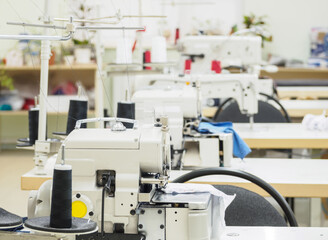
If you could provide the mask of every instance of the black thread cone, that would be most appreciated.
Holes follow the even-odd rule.
[[[28,111],[29,125],[29,143],[33,145],[35,144],[35,142],[38,138],[39,119],[39,109],[32,109]]]
[[[120,118],[135,119],[135,103],[129,102],[118,102],[117,113],[117,117]],[[133,128],[134,124],[132,123],[123,123],[126,128]]]
[[[87,101],[77,100],[70,100],[69,110],[67,122],[66,134],[68,134],[72,131],[74,130],[76,123],[77,120],[86,119],[87,117],[88,103]],[[81,128],[86,128],[87,125],[82,123]]]
[[[50,223],[50,227],[55,228],[71,228],[72,224],[72,171],[70,165],[56,165],[54,171],[53,178],[52,199],[51,206]]]

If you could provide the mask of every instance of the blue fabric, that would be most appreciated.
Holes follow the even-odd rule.
[[[201,122],[197,130],[201,133],[232,133],[233,137],[233,154],[234,156],[242,159],[252,151],[244,141],[237,133],[233,128],[233,126],[232,122],[219,122],[215,123],[211,122]]]

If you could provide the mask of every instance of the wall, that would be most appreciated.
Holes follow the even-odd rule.
[[[248,0],[244,0],[244,13],[246,14],[253,13],[258,16],[263,15],[267,15],[267,21],[271,24],[268,28],[273,35],[274,41],[266,47],[266,51],[269,51],[276,55],[280,55],[287,58],[300,59],[306,61],[309,55],[310,43],[309,36],[311,27],[315,27],[319,26],[328,27],[328,0]]]
[[[0,34],[18,34],[22,33],[27,32],[31,34],[36,34],[41,32],[42,30],[34,28],[28,27],[24,28],[20,26],[13,26],[5,24],[9,21],[16,22],[39,23],[38,18],[44,15],[44,6],[45,0],[2,0],[0,10]],[[59,17],[62,16],[66,16],[66,0],[49,0],[50,11],[50,15]],[[3,58],[7,52],[18,44],[18,41],[10,40],[0,40],[0,58]],[[54,30],[51,30],[50,33],[55,34]]]
[[[186,0],[175,1],[147,0],[138,1],[136,0],[115,0],[102,2],[101,16],[112,15],[120,8],[122,15],[139,15],[139,11],[140,9],[143,15],[163,15],[168,17],[164,19],[156,18],[144,18],[140,19],[136,18],[128,18],[123,21],[121,25],[128,26],[146,26],[147,30],[143,34],[143,42],[146,47],[151,45],[151,37],[168,31],[171,33],[170,42],[174,41],[175,30],[177,27],[181,29],[181,35],[188,33],[190,33],[194,26],[202,25],[206,30],[206,25],[215,25],[221,33],[228,33],[233,25],[242,21],[242,0],[208,0],[204,1]],[[103,31],[102,33],[105,45],[111,47],[116,45],[116,42],[119,37],[123,37],[123,32],[121,31]],[[126,31],[124,35],[133,38],[135,37],[135,31]],[[139,10],[139,2],[143,3],[142,6]],[[192,2],[197,4],[188,4]],[[177,4],[169,4],[173,2]]]
[[[266,51],[289,58],[294,58],[306,60],[309,54],[309,33],[312,26],[321,26],[328,27],[328,13],[327,15],[328,4],[327,0],[254,0],[207,0],[202,2],[210,2],[215,3],[210,5],[171,5],[163,5],[164,1],[158,0],[142,0],[142,10],[144,14],[163,14],[168,16],[161,29],[171,29],[172,35],[176,26],[181,27],[182,33],[190,31],[193,25],[197,24],[193,17],[204,20],[213,19],[218,19],[223,32],[227,32],[230,26],[241,21],[241,15],[253,12],[257,15],[268,15],[267,19],[270,24],[269,29],[272,33],[274,37],[274,43],[266,45]],[[15,34],[24,32],[24,28],[6,25],[6,21],[16,21],[37,22],[38,18],[43,14],[44,0],[2,0],[0,11],[0,34]],[[99,2],[101,5],[101,16],[109,15],[113,15],[118,9],[122,9],[122,14],[138,14],[139,10],[139,0],[123,0],[99,1],[89,1],[89,3]],[[48,0],[52,5],[51,9],[53,16],[65,17],[70,9],[68,5],[69,0]],[[159,33],[158,23],[159,19],[143,19],[142,23],[148,26],[148,30],[145,34],[145,44],[149,46],[150,36]],[[105,45],[115,46],[117,39],[123,36],[122,31],[111,32],[103,31],[102,33]],[[0,58],[4,57],[7,51],[16,45],[18,41],[4,40],[0,40]],[[139,19],[128,19],[124,21],[124,25],[139,25]],[[41,31],[31,28],[25,28],[32,33],[36,33]],[[134,38],[136,33],[127,31],[126,35]],[[191,0],[174,1],[184,3],[193,2]]]

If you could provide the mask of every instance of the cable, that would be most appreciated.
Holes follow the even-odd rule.
[[[190,172],[179,177],[171,182],[176,183],[183,183],[195,178],[211,175],[228,175],[238,177],[249,181],[255,184],[263,189],[271,195],[277,202],[284,212],[291,227],[296,227],[298,226],[296,219],[290,207],[282,195],[268,183],[256,176],[246,172],[239,170],[224,168],[216,168],[208,168],[196,170]]]
[[[110,192],[110,188],[111,182],[110,173],[107,174],[103,176],[103,180],[107,180],[107,181],[102,190],[102,198],[101,215],[101,233],[103,237],[105,235],[104,226],[104,216],[105,200],[105,194],[107,190],[109,194]]]
[[[232,100],[234,99],[232,98],[227,98],[218,108],[218,109],[215,114],[213,118],[212,118],[215,122],[215,118],[216,120],[218,116],[222,110],[224,106]]]

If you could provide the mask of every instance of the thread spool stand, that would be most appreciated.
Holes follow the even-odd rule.
[[[19,227],[22,225],[22,218],[16,215],[9,212],[2,208],[0,208],[0,230],[7,230]]]
[[[72,217],[72,169],[70,165],[55,165],[53,177],[52,199],[51,204],[51,212],[50,216],[27,219],[25,222],[25,227],[34,230],[42,232],[52,233],[73,234],[88,234],[97,231],[97,224],[93,221],[88,219]]]

